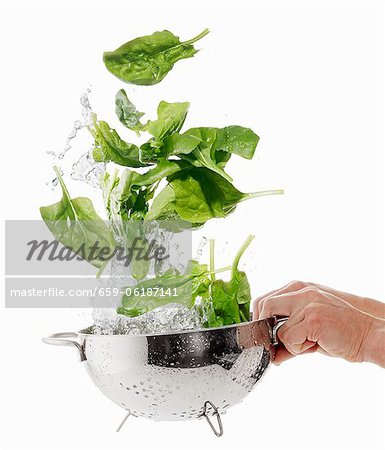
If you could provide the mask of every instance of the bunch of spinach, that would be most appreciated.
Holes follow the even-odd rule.
[[[130,317],[136,317],[154,309],[172,303],[177,303],[189,308],[196,308],[202,317],[203,327],[215,327],[249,321],[251,295],[249,283],[246,274],[238,269],[240,259],[254,237],[250,235],[235,256],[232,266],[214,270],[214,241],[211,241],[210,250],[210,266],[191,260],[184,274],[176,274],[171,270],[160,276],[140,282],[136,286],[123,296],[121,306],[117,309],[117,313]],[[216,273],[231,270],[230,281],[215,278]]]
[[[122,89],[116,94],[115,103],[117,116],[122,124],[140,136],[142,132],[148,132],[152,137],[140,145],[124,142],[114,130],[110,129],[105,121],[100,121],[94,116],[90,131],[95,139],[94,159],[100,162],[114,162],[119,165],[133,169],[141,167],[149,167],[145,173],[130,171],[130,176],[124,184],[116,183],[109,191],[109,195],[115,198],[119,197],[117,214],[122,220],[137,217],[144,221],[157,220],[172,220],[190,224],[191,229],[201,226],[209,219],[225,217],[235,210],[238,203],[259,196],[283,193],[279,190],[271,190],[245,194],[234,187],[232,179],[225,170],[226,165],[233,154],[249,159],[253,157],[259,138],[251,129],[236,125],[223,128],[207,127],[195,127],[182,132],[189,106],[189,102],[170,103],[163,101],[159,103],[156,119],[142,122],[143,115],[128,98],[126,92]],[[161,181],[167,182],[162,190],[155,192]],[[108,206],[111,202],[107,195],[106,200]]]
[[[105,265],[109,255],[102,255],[98,258],[87,257],[87,252],[97,243],[109,250],[110,256],[116,243],[129,248],[136,237],[146,238],[146,226],[155,219],[176,232],[186,228],[192,229],[203,226],[209,219],[225,217],[234,211],[238,203],[262,195],[282,194],[281,189],[248,193],[243,193],[235,187],[225,167],[233,154],[248,160],[253,158],[259,138],[250,128],[234,125],[223,127],[198,127],[182,130],[190,104],[186,102],[169,103],[162,100],[157,107],[157,119],[144,121],[144,113],[138,110],[128,97],[125,89],[120,89],[115,97],[115,112],[121,124],[141,138],[143,132],[151,137],[144,142],[136,143],[126,142],[107,122],[100,120],[93,112],[92,121],[88,128],[94,140],[93,159],[99,163],[113,163],[123,168],[120,174],[117,169],[113,174],[106,172],[100,182],[110,226],[109,228],[97,214],[90,199],[81,196],[72,200],[58,170],[55,168],[63,193],[62,199],[57,203],[40,209],[42,217],[57,240],[72,248],[82,245],[87,250],[85,259],[101,270]],[[176,302],[199,311],[207,328],[247,321],[249,317],[250,289],[246,274],[238,269],[239,260],[252,239],[251,235],[239,251],[231,267],[216,270],[214,266],[214,243],[210,247],[210,266],[191,261],[185,273],[169,270],[153,279],[143,280],[148,273],[149,263],[132,258],[131,273],[139,282],[132,294],[123,297],[118,313],[133,317],[170,302]],[[197,51],[192,45],[208,33],[207,28],[196,37],[184,42],[167,30],[131,40],[112,52],[104,52],[103,59],[108,70],[125,82],[140,85],[153,85],[159,83],[179,60],[192,57]],[[231,269],[230,281],[216,279],[216,273]],[[171,288],[177,292],[177,297],[160,296],[156,292]],[[134,294],[152,288],[153,294],[148,296]]]

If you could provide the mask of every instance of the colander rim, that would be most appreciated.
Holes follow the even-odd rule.
[[[78,335],[88,337],[90,336],[95,337],[107,337],[111,338],[115,337],[140,338],[147,337],[164,336],[168,336],[188,334],[203,334],[211,332],[215,332],[235,328],[247,327],[252,326],[257,323],[264,323],[268,324],[271,318],[266,318],[262,319],[252,320],[251,321],[217,327],[195,329],[189,330],[183,330],[175,332],[156,333],[140,334],[96,334],[89,332],[93,327],[93,325],[84,328],[77,332]]]

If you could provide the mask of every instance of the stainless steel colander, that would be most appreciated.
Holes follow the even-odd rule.
[[[77,347],[80,358],[94,382],[105,395],[118,405],[128,411],[125,421],[129,414],[155,420],[185,420],[205,417],[216,434],[220,436],[223,432],[220,414],[243,399],[253,388],[265,371],[274,355],[277,342],[277,331],[287,318],[274,317],[266,319],[218,328],[198,330],[174,333],[146,335],[101,335],[93,334],[92,326],[77,333],[58,333],[42,339],[48,344]],[[217,428],[209,419],[214,414],[218,421]]]

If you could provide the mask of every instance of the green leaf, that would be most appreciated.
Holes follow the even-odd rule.
[[[112,161],[120,165],[136,168],[148,166],[144,164],[139,160],[139,150],[136,145],[128,143],[121,139],[117,132],[109,126],[106,122],[97,120],[96,115],[93,115],[93,124],[89,129],[95,140],[95,147],[93,152],[93,156],[96,162],[107,162]]]
[[[137,187],[148,186],[158,182],[163,179],[171,176],[189,166],[182,161],[171,160],[161,159],[155,167],[149,170],[145,173],[139,176],[135,181],[134,185]]]
[[[158,143],[161,144],[164,138],[174,133],[179,132],[186,118],[188,109],[190,105],[189,102],[170,103],[163,101],[161,101],[158,106],[157,113],[157,119],[153,121],[148,121],[147,126],[147,131],[154,137],[155,141],[154,146]]]
[[[210,296],[203,299],[202,314],[205,320],[205,326],[214,327],[249,321],[251,296],[250,287],[246,274],[238,270],[238,266],[240,259],[255,236],[250,235],[237,253],[233,261],[230,281],[216,280],[212,281],[210,292]]]
[[[71,198],[58,170],[55,168],[56,173],[62,189],[62,197],[59,202],[51,205],[40,208],[40,212],[43,219],[49,229],[57,240],[67,247],[76,250],[83,248],[85,250],[76,253],[83,257],[93,265],[99,268],[105,265],[109,258],[114,247],[113,239],[107,226],[96,212],[90,199],[83,197]],[[93,257],[91,249],[95,246],[106,249],[106,254],[101,255],[100,250]]]
[[[212,171],[205,168],[192,168],[194,169],[185,170],[178,172],[173,176],[169,178],[169,182],[174,190],[175,196],[175,209],[181,218],[192,223],[202,223],[213,218],[225,217],[233,211],[238,203],[256,197],[268,195],[282,194],[283,191],[279,190],[262,191],[254,193],[244,193],[235,188],[232,184],[220,175]]]
[[[254,155],[256,147],[259,141],[259,137],[251,129],[238,126],[229,126],[221,129],[217,129],[217,139],[215,145],[215,150],[236,154],[247,159],[252,159]]]
[[[134,286],[131,286],[131,295],[124,294],[122,298],[122,305],[116,312],[130,317],[134,317],[170,303],[176,303],[184,305],[188,308],[192,307],[197,296],[203,289],[207,289],[209,282],[207,275],[207,265],[202,265],[192,260],[184,275],[176,275],[172,273],[140,282]],[[164,295],[167,289],[171,291],[171,295]],[[151,295],[142,295],[142,292],[149,292]]]
[[[162,156],[167,157],[174,155],[185,155],[190,153],[198,146],[201,141],[200,137],[185,134],[173,133],[173,134],[165,138],[161,149]]]
[[[149,211],[146,217],[146,221],[157,220],[175,220],[180,218],[175,211],[175,196],[174,191],[170,185],[168,185],[163,189],[162,189],[158,195],[154,199],[152,203]]]
[[[134,131],[139,132],[144,130],[147,127],[141,123],[140,119],[144,114],[143,112],[139,112],[136,108],[134,104],[129,100],[126,93],[124,89],[120,89],[117,93],[115,97],[115,111],[118,118],[121,123],[128,128]]]
[[[114,51],[104,53],[103,58],[105,64],[108,70],[120,79],[126,82],[141,85],[153,85],[159,83],[173,67],[176,62],[182,59],[194,56],[197,51],[192,44],[205,36],[209,32],[207,29],[189,41],[181,42],[179,38],[169,31],[165,30],[134,39],[124,44]]]
[[[169,181],[175,193],[175,209],[181,218],[194,223],[198,222],[201,223],[213,218],[220,217],[224,217],[232,212],[238,202],[247,197],[247,195],[239,191],[230,183],[221,176],[205,168],[196,168],[182,171],[175,176],[171,177]]]

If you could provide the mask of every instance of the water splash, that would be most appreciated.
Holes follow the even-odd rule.
[[[96,322],[93,328],[94,334],[149,334],[158,333],[177,332],[185,330],[192,330],[202,328],[201,318],[197,310],[193,308],[191,309],[179,304],[172,303],[155,309],[135,318],[130,318],[122,315],[115,317],[114,323],[108,322]]]
[[[60,169],[60,164],[67,154],[72,148],[74,141],[78,135],[79,131],[92,124],[92,110],[88,95],[91,91],[91,89],[87,88],[86,92],[82,93],[80,99],[82,120],[75,120],[71,130],[67,137],[64,148],[58,155],[54,150],[49,150],[46,152],[52,159],[52,165],[57,165]],[[90,155],[91,151],[90,151],[81,156],[78,162],[74,164],[74,179],[78,179],[86,182],[95,187],[97,186],[97,182],[95,180],[104,169],[104,163],[96,163]],[[49,186],[53,189],[57,186],[57,180],[53,179],[45,184]],[[87,159],[88,166],[85,169],[82,163],[83,159]],[[82,177],[80,173],[84,175]]]
[[[72,179],[85,182],[95,188],[100,188],[100,179],[102,175],[105,171],[105,163],[96,163],[93,157],[93,152],[94,148],[92,147],[89,151],[85,153],[80,156],[79,160],[72,165],[72,170],[71,177]]]
[[[198,246],[195,257],[194,259],[199,261],[201,258],[204,250],[206,246],[208,241],[206,237],[202,237],[198,245]]]

